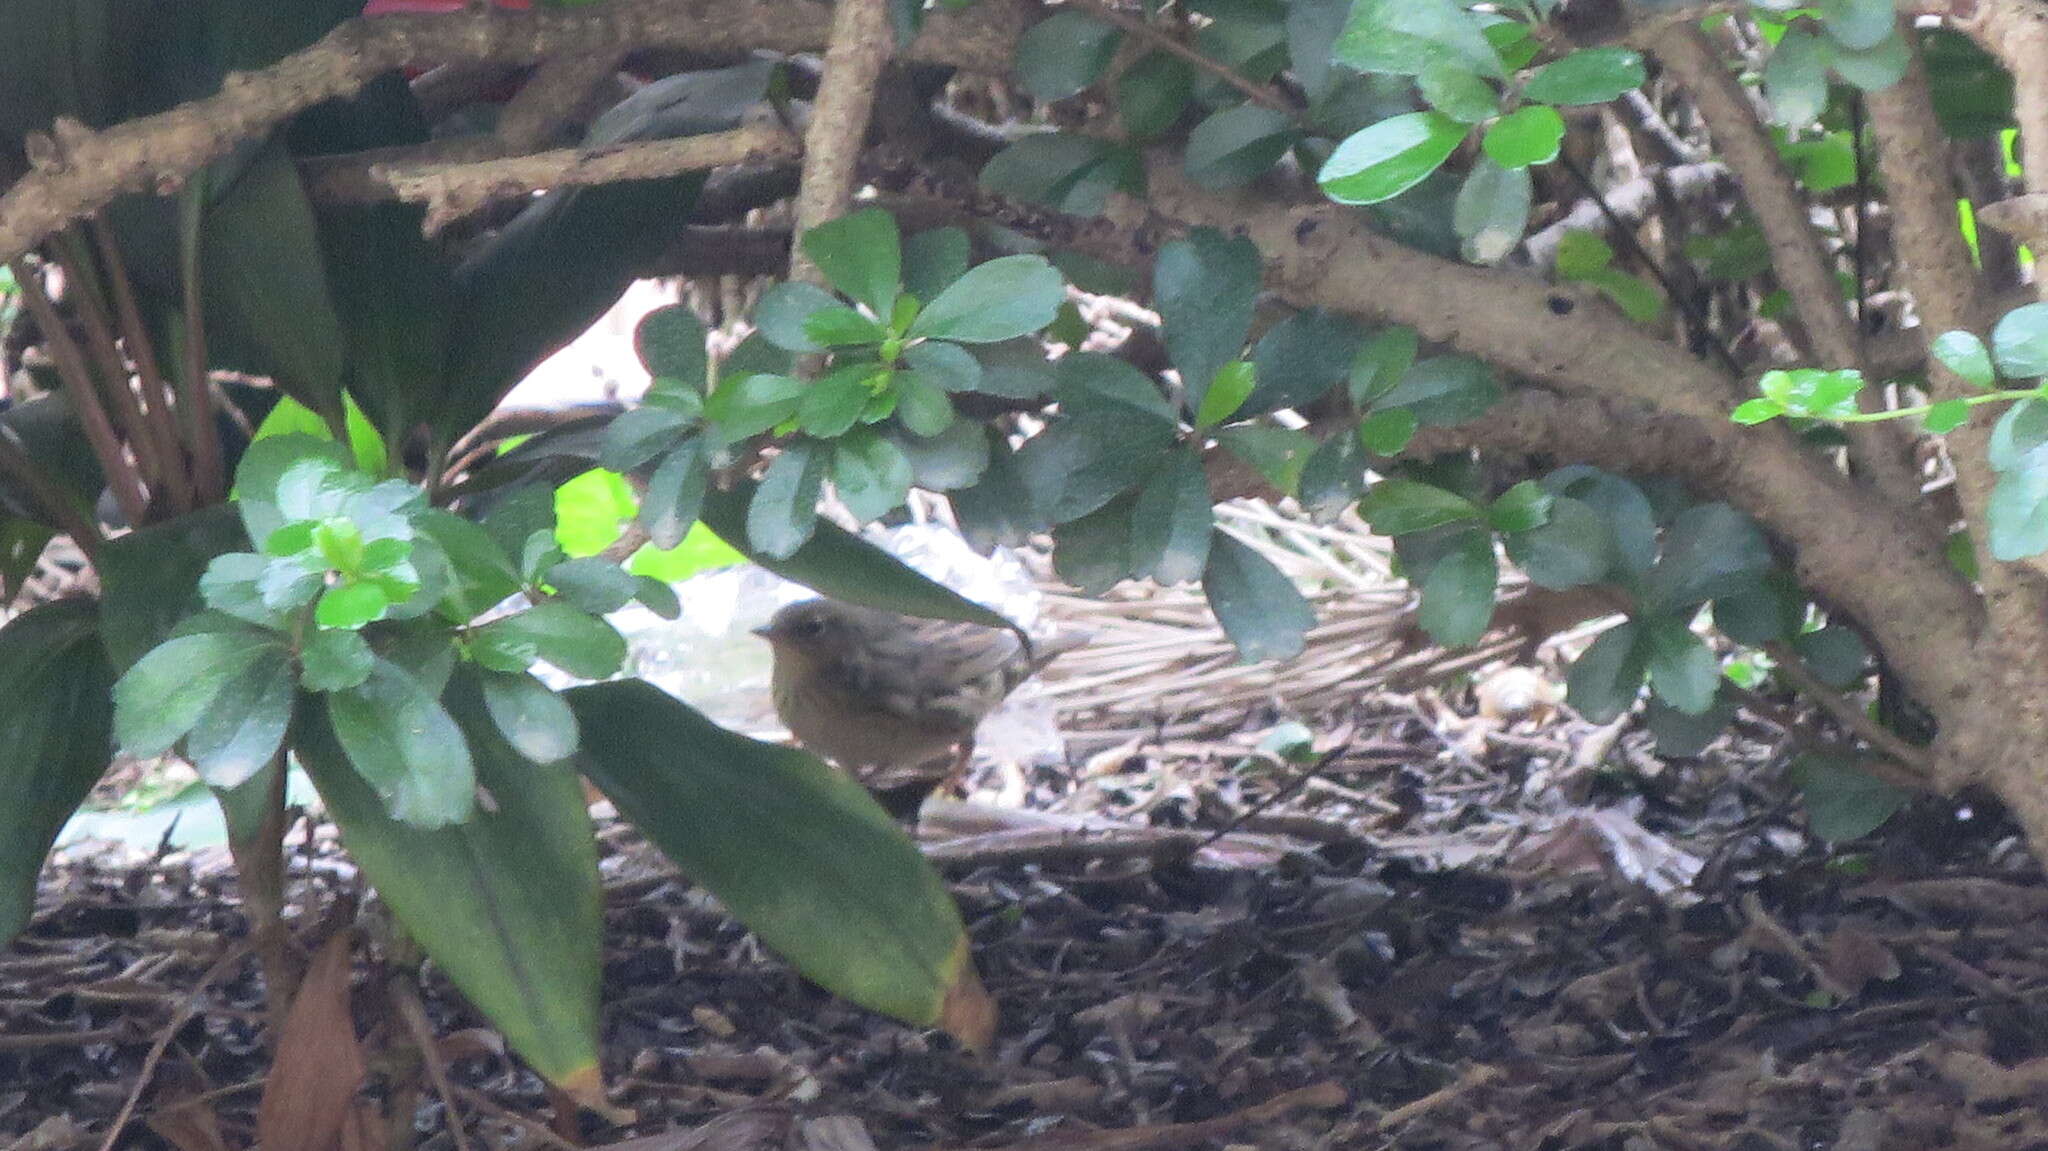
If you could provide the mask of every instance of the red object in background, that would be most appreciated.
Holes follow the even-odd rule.
[[[433,14],[457,11],[468,6],[469,0],[368,0],[363,10],[363,15],[372,17],[390,14]],[[484,94],[492,103],[501,103],[510,98],[524,80],[523,71],[519,77],[495,86]],[[492,0],[494,6],[509,10],[529,10],[532,6],[532,0]],[[429,69],[422,67],[413,67],[404,70],[408,79],[416,78]]]

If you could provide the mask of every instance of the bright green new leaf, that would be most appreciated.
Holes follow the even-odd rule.
[[[1959,398],[1938,402],[1930,407],[1923,420],[1926,430],[1934,434],[1944,434],[1964,425],[1969,421],[1972,407],[1964,400]]]
[[[1202,398],[1196,417],[1197,427],[1208,428],[1223,423],[1240,411],[1255,389],[1257,377],[1255,365],[1249,361],[1237,360],[1226,364],[1219,370]]]
[[[1864,386],[1863,376],[1856,370],[1793,369],[1767,371],[1759,380],[1758,386],[1764,397],[1775,402],[1787,413],[1825,419],[1857,414],[1856,397]]]
[[[1743,402],[1732,411],[1730,417],[1731,421],[1740,425],[1751,426],[1763,423],[1787,414],[1785,407],[1776,400],[1760,397]]]
[[[1348,137],[1333,150],[1318,173],[1317,182],[1327,196],[1340,203],[1356,205],[1378,204],[1402,194],[1436,171],[1466,137],[1467,126],[1437,111],[1401,114],[1382,120]]]
[[[1485,133],[1482,139],[1482,149],[1494,162],[1507,169],[1518,169],[1554,160],[1560,150],[1565,128],[1562,116],[1553,107],[1538,104],[1525,106],[1500,118]]]

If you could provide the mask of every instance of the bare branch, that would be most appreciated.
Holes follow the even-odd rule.
[[[1254,83],[1234,69],[1205,55],[1141,18],[1119,10],[1103,0],[1070,0],[1074,7],[1125,32],[1147,45],[1175,57],[1237,90],[1255,104],[1292,115],[1298,112],[1270,88]]]
[[[824,59],[824,71],[805,134],[803,166],[794,210],[797,235],[846,213],[853,194],[857,167],[873,111],[875,87],[894,44],[886,0],[836,0],[831,38]],[[798,246],[791,253],[790,279],[823,283],[823,275]]]
[[[544,62],[499,113],[493,134],[509,154],[531,152],[557,142],[562,131],[591,101],[602,82],[614,78],[627,49],[619,47],[604,52],[555,56]]]
[[[46,160],[0,195],[0,264],[13,261],[71,220],[91,212],[123,193],[171,189],[243,140],[258,138],[292,115],[324,101],[349,97],[378,76],[412,63],[491,61],[524,64],[562,53],[599,53],[627,44],[636,48],[679,47],[703,53],[813,50],[826,43],[829,17],[824,7],[799,0],[731,4],[716,0],[617,0],[603,5],[513,12],[482,4],[451,13],[390,15],[345,22],[313,45],[258,72],[231,75],[217,95],[94,132],[60,120]],[[1005,0],[984,0],[964,15],[934,14],[908,53],[909,58],[984,71],[1007,71],[1025,7]]]
[[[1647,217],[1658,201],[1657,178],[1668,181],[1675,195],[1683,199],[1705,198],[1731,186],[1728,166],[1712,161],[1675,166],[1616,185],[1605,192],[1606,205],[1613,215],[1626,222],[1637,222]],[[1563,217],[1529,236],[1523,243],[1529,261],[1536,269],[1547,271],[1553,267],[1565,236],[1573,231],[1604,232],[1611,226],[1606,212],[1592,198],[1580,201]]]

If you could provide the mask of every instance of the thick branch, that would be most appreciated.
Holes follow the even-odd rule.
[[[715,0],[614,0],[606,5],[518,12],[477,5],[454,13],[393,15],[345,22],[315,44],[261,71],[231,76],[217,95],[91,133],[70,121],[57,124],[54,155],[0,194],[0,263],[12,262],[62,226],[125,193],[173,187],[242,141],[260,137],[294,114],[321,102],[352,96],[372,79],[405,65],[424,62],[528,63],[558,54],[599,53],[619,47],[679,47],[702,53],[815,50],[827,42],[828,9],[800,0],[731,4]],[[962,16],[933,12],[924,32],[907,52],[908,58],[991,72],[1008,71],[1025,6],[1005,0],[983,0]]]
[[[1860,341],[1807,202],[1764,127],[1747,92],[1697,26],[1672,27],[1656,39],[1653,49],[1670,72],[1689,90],[1721,156],[1733,172],[1768,242],[1773,268],[1789,296],[1823,368],[1864,368]],[[1882,492],[1902,505],[1918,500],[1920,485],[1903,425],[1867,424],[1849,429],[1859,462]],[[1878,389],[1866,389],[1863,406],[1869,411]]]
[[[803,165],[795,208],[795,224],[798,236],[845,213],[852,197],[857,167],[873,112],[875,87],[893,45],[887,0],[837,0],[829,45],[824,58],[825,69],[805,134]],[[823,275],[799,247],[792,254],[791,278],[823,283]]]

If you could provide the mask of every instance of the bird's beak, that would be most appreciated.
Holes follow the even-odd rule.
[[[772,642],[775,637],[775,630],[771,624],[765,624],[749,629],[752,634]]]

